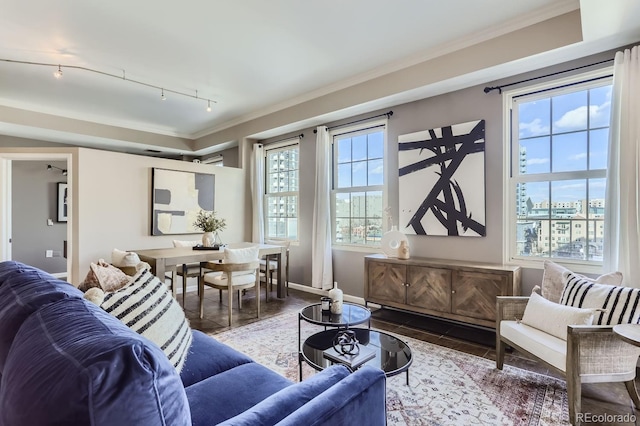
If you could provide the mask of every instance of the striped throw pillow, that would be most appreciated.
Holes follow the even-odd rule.
[[[117,318],[133,330],[142,335],[160,347],[179,373],[182,368],[192,341],[191,329],[182,309],[165,285],[147,269],[141,269],[132,279],[130,284],[112,293],[107,293],[101,306],[104,310]]]
[[[590,308],[601,310],[595,313],[593,320],[593,325],[610,325],[630,323],[636,324],[640,322],[640,289],[596,283],[594,280],[569,272],[562,273],[565,285],[559,303],[580,308]]]

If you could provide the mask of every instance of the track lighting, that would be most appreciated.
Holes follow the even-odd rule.
[[[57,170],[61,171],[63,176],[67,176],[67,169],[62,169],[52,165],[48,164],[47,166],[47,170],[57,169]]]
[[[211,112],[211,102],[216,103],[216,101],[206,98],[199,97],[196,89],[195,95],[179,91],[168,89],[138,80],[131,79],[127,78],[124,69],[121,76],[94,69],[80,66],[70,65],[63,65],[67,68],[90,72],[104,76],[110,77],[148,87],[149,88],[161,90],[161,99],[166,101],[165,91],[173,94],[187,97],[198,100],[207,101],[207,106],[206,111]],[[49,67],[53,67],[56,69],[53,73],[56,79],[60,79],[63,75],[62,68],[63,64],[44,63],[38,62],[24,61],[2,58],[0,58],[0,61],[10,63],[28,65],[33,65]]]

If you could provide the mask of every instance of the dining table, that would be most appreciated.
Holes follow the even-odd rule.
[[[231,243],[221,246],[218,250],[187,247],[177,247],[135,250],[130,250],[138,254],[141,260],[150,264],[153,272],[158,278],[164,281],[165,273],[169,271],[173,271],[177,265],[193,263],[197,263],[224,259],[224,251],[225,247],[234,248],[241,248],[255,245],[259,245],[259,256],[265,258],[267,262],[274,259],[277,263],[277,298],[284,298],[286,295],[284,281],[282,278],[282,260],[286,252],[286,247],[278,245],[265,244],[246,242],[239,242],[237,243]],[[172,290],[175,298],[176,287],[175,284]]]

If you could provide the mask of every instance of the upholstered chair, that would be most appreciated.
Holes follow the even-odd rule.
[[[580,308],[566,305],[569,296],[576,293],[549,290],[549,281],[543,278],[542,295],[534,294],[529,297],[497,297],[496,343],[496,367],[502,370],[507,345],[519,352],[529,354],[550,368],[566,377],[570,422],[574,425],[580,424],[581,402],[581,384],[588,383],[623,382],[630,397],[636,407],[640,409],[640,401],[635,384],[636,366],[640,353],[640,348],[626,342],[613,332],[613,323],[598,325],[610,313],[622,322],[636,322],[637,313],[623,307],[623,302],[595,309],[595,300],[599,304],[598,295],[584,297],[592,306],[581,302]],[[600,283],[567,271],[562,273],[566,286],[573,285],[574,291],[607,293],[613,289],[623,299],[636,289]],[[558,267],[545,264],[545,278],[549,273],[549,267]],[[584,311],[590,311],[590,317],[584,321]],[[618,313],[626,309],[624,314]]]
[[[200,290],[200,318],[203,318],[204,310],[204,285],[219,289],[220,303],[222,303],[222,290],[228,290],[228,315],[229,325],[232,325],[232,316],[233,294],[234,290],[238,292],[238,308],[242,309],[242,298],[239,291],[255,287],[256,293],[257,317],[260,318],[260,287],[259,268],[260,264],[258,256],[259,252],[259,246],[252,246],[243,248],[224,248],[224,259],[220,261],[201,262],[202,271],[199,282]],[[209,269],[212,272],[204,272]]]

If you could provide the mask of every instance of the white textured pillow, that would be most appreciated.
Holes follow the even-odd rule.
[[[566,272],[571,272],[570,270],[558,264],[548,260],[544,261],[544,272],[542,282],[542,296],[553,302],[560,303],[560,300],[565,283],[562,275]],[[613,285],[621,285],[623,277],[620,272],[613,272],[599,276],[594,281],[598,283]],[[582,277],[584,276],[581,275],[573,273],[576,275]]]
[[[536,293],[532,293],[523,314],[522,323],[538,329],[564,340],[567,340],[567,325],[591,325],[594,317],[594,309],[583,309],[557,304],[546,299]]]
[[[112,260],[111,264],[118,267],[135,267],[140,263],[140,259],[137,253],[124,251],[115,248],[112,252]]]
[[[628,287],[601,284],[593,280],[568,271],[563,274],[565,284],[561,299],[562,304],[576,307],[597,309],[601,311],[596,313],[592,322],[596,325],[610,325],[630,323],[635,324],[640,323],[640,289]]]
[[[182,368],[192,341],[192,333],[187,320],[181,307],[172,296],[167,287],[147,269],[141,269],[132,279],[131,284],[105,296],[101,306],[106,311],[117,318],[133,330],[142,335],[160,347],[179,373]]]

